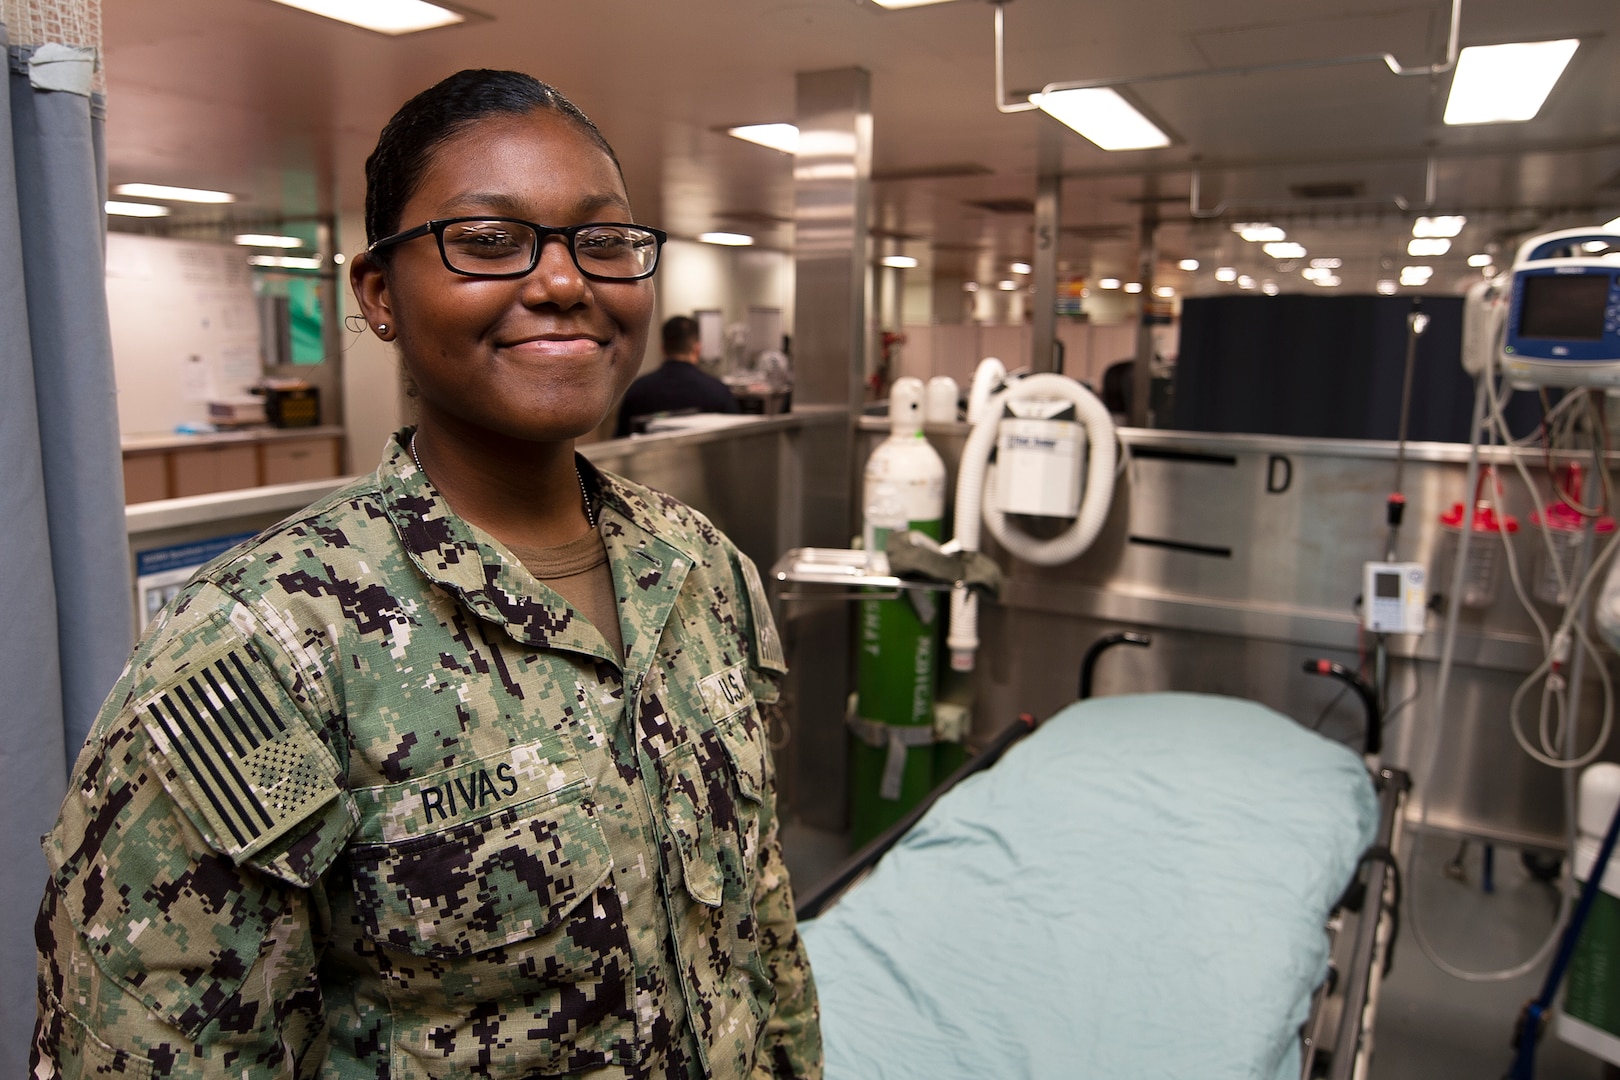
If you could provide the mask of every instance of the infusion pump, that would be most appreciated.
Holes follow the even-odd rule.
[[[1506,377],[1517,387],[1550,386],[1599,386],[1620,388],[1620,235],[1602,228],[1580,228],[1538,235],[1521,244],[1510,271],[1496,280],[1475,286],[1466,297],[1464,323],[1464,367],[1476,373],[1485,367],[1484,349],[1492,350]]]

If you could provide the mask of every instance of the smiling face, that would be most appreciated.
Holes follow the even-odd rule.
[[[417,389],[422,425],[445,437],[501,437],[528,442],[559,442],[582,436],[601,423],[640,368],[654,301],[652,281],[606,282],[586,278],[577,268],[562,237],[544,239],[537,267],[523,279],[474,279],[449,272],[431,235],[393,245],[386,265],[363,255],[350,275],[368,323],[388,325]],[[409,229],[433,219],[484,214],[561,227],[593,221],[633,221],[619,170],[597,143],[570,119],[544,108],[524,114],[495,114],[476,121],[439,145],[399,218],[398,229]]]

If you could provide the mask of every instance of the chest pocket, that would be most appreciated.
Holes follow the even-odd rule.
[[[363,842],[350,852],[356,909],[363,934],[381,948],[375,955],[393,1019],[393,1053],[397,1076],[517,1078],[634,1060],[633,976],[627,928],[611,877],[613,861],[579,760],[541,761],[533,748],[521,749],[410,782],[364,793]]]
[[[761,805],[767,779],[764,739],[757,711],[751,705],[713,727],[698,732],[658,760],[666,819],[678,846],[686,889],[693,899],[706,906],[717,907],[729,900],[751,906],[757,868]]]

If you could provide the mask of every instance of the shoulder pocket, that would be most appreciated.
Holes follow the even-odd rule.
[[[253,861],[257,854],[275,848],[277,856],[263,860],[266,869],[308,885],[336,856],[354,823],[353,806],[342,797],[340,765],[311,729],[299,707],[246,641],[230,638],[209,645],[177,640],[168,661],[173,665],[163,686],[136,702],[135,709],[151,739],[169,765],[170,775],[210,845],[238,863]],[[336,801],[338,812],[324,815],[329,827],[309,839],[290,862],[285,857],[291,836]]]

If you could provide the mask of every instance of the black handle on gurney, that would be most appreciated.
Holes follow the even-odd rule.
[[[1364,754],[1373,755],[1381,753],[1382,731],[1382,715],[1373,689],[1354,672],[1342,665],[1325,659],[1311,659],[1304,662],[1303,669],[1306,673],[1336,677],[1356,691],[1362,702],[1366,716],[1364,747]]]
[[[1138,646],[1147,646],[1151,644],[1151,636],[1143,633],[1126,631],[1106,635],[1093,642],[1084,655],[1081,664],[1078,691],[1078,700],[1085,700],[1091,697],[1095,664],[1102,654],[1109,649],[1120,644],[1128,644]]]
[[[1023,713],[980,751],[961,765],[898,821],[865,845],[841,865],[830,879],[796,905],[796,918],[802,921],[816,917],[862,874],[869,869],[921,819],[939,798],[964,779],[995,764],[1011,745],[1036,729],[1036,719],[1032,714]]]

